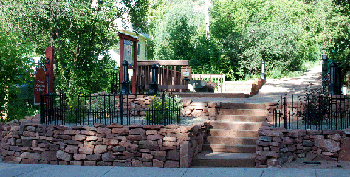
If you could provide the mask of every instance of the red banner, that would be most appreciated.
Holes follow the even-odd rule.
[[[34,90],[34,105],[40,105],[40,94],[46,94],[47,92],[47,87],[46,74],[44,68],[40,67],[42,68],[37,69],[36,77],[35,81]]]

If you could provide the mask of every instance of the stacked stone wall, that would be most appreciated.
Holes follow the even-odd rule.
[[[94,127],[82,126],[75,126],[70,128],[64,126],[44,125],[36,123],[29,123],[24,121],[20,123],[11,123],[0,126],[1,140],[0,154],[3,161],[13,163],[36,164],[73,165],[96,166],[123,166],[146,167],[190,167],[192,159],[196,154],[202,151],[203,140],[207,133],[208,125],[203,123],[195,125],[187,126],[169,125],[165,126],[159,125],[134,125],[124,126],[116,124],[106,125],[96,123]]]
[[[298,158],[307,161],[350,161],[350,129],[344,130],[287,130],[283,128],[274,128],[270,123],[264,123],[259,131],[259,138],[256,143],[256,167],[262,167],[279,166],[286,162],[290,162]]]
[[[193,102],[192,100],[188,99],[186,100],[181,100],[182,106],[183,106],[183,110],[182,111],[184,116],[189,117],[201,117],[205,119],[212,120],[218,115],[218,112],[220,107],[220,103],[214,102]]]

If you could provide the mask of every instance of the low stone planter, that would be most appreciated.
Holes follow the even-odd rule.
[[[302,159],[305,161],[350,161],[350,129],[342,130],[287,130],[284,128],[274,128],[270,123],[263,123],[259,131],[259,138],[256,142],[257,145],[256,150],[256,167],[262,167],[279,166],[286,162],[290,162],[298,158]]]
[[[70,128],[64,126],[44,125],[36,123],[29,123],[24,121],[19,123],[0,124],[0,139],[1,143],[0,152],[0,156],[4,162],[31,164],[77,165],[92,166],[98,165],[105,166],[122,166],[145,167],[168,167],[172,168],[183,167],[190,167],[192,159],[196,154],[202,151],[203,139],[206,135],[209,126],[205,123],[188,126],[169,125],[165,126],[161,125],[132,125],[126,126],[115,124],[108,125],[100,124],[96,124],[92,127],[86,126],[75,126]]]

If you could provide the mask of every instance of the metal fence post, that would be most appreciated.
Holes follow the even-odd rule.
[[[339,71],[336,70],[340,70],[336,63],[332,62],[330,65],[330,76],[329,93],[331,95],[340,95],[340,89],[338,88],[340,83],[337,82],[340,82],[340,78],[339,78],[340,76]]]
[[[265,63],[263,60],[261,63],[261,79],[266,80],[265,67]]]
[[[158,92],[157,74],[157,72],[158,66],[155,64],[153,64],[152,69],[152,82],[153,83],[149,84],[149,94],[152,95],[156,95]]]
[[[327,59],[327,55],[322,55],[322,85],[324,90],[327,85],[328,87],[328,80],[329,82],[328,73],[328,66]]]
[[[40,123],[43,124],[45,123],[45,118],[44,113],[45,115],[44,110],[44,97],[41,93],[40,95]]]
[[[128,74],[128,62],[125,60],[124,59],[122,66],[123,64],[123,75],[122,90],[122,94],[129,94],[129,83],[130,85]]]

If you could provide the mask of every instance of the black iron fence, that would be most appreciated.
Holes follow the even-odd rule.
[[[44,124],[69,125],[92,125],[96,123],[110,124],[115,123],[122,125],[138,124],[143,125],[148,125],[159,124],[166,125],[176,123],[180,123],[180,108],[179,101],[176,96],[175,96],[170,93],[164,93],[164,92],[159,95],[136,95],[128,94],[124,95],[120,94],[110,94],[104,93],[89,95],[78,95],[72,98],[68,98],[65,94],[55,95],[41,95],[41,123]]]
[[[280,101],[276,104],[272,110],[273,116],[273,125],[276,127],[283,127],[287,129],[300,129],[323,130],[336,130],[345,129],[350,126],[350,97],[343,95],[327,95],[318,93],[320,94],[308,94],[302,97],[293,95],[290,97],[282,96]]]
[[[119,76],[119,69],[115,71],[111,71],[111,93],[118,93],[122,90],[120,90],[121,86]]]

